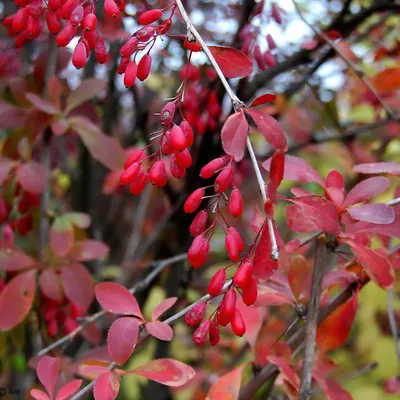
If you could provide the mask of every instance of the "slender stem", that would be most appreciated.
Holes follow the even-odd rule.
[[[400,351],[399,332],[398,327],[396,322],[396,318],[395,314],[393,301],[394,299],[394,289],[392,288],[388,290],[387,298],[388,306],[388,313],[390,326],[392,334],[394,341],[396,354],[398,363],[398,368],[400,373]]]
[[[305,349],[302,364],[302,375],[300,389],[300,400],[306,400],[310,398],[311,394],[312,371],[316,342],[316,331],[318,323],[318,317],[321,291],[324,271],[326,263],[327,251],[324,241],[324,237],[321,237],[316,240],[316,247],[315,260],[312,278],[310,299],[308,304],[305,327]]]
[[[236,96],[218,64],[207,45],[199,33],[193,25],[183,5],[181,0],[176,0],[176,4],[186,25],[188,33],[187,34],[189,39],[194,37],[201,45],[203,50],[214,68],[219,78],[232,102],[234,109],[236,110],[240,107],[244,107],[244,103]],[[262,197],[264,204],[267,199],[265,185],[252,144],[249,138],[247,138],[247,146],[256,175]],[[273,223],[273,221],[268,217],[268,227],[271,240],[271,257],[277,261],[279,257],[279,253]]]

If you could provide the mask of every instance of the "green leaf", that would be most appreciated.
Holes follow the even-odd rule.
[[[68,213],[64,214],[64,217],[68,219],[70,223],[79,228],[83,229],[87,229],[91,224],[91,218],[88,214],[77,212],[70,212],[72,213]]]

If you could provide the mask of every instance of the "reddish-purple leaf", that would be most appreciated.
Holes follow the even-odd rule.
[[[243,112],[240,111],[233,114],[227,119],[222,128],[221,135],[221,139],[223,148],[226,154],[227,154],[234,158],[237,163],[242,160],[244,155],[249,127],[245,116]]]
[[[173,336],[173,329],[167,324],[163,322],[159,321],[152,321],[154,322],[149,322],[146,324],[146,328],[149,334],[159,339],[164,341],[168,341],[172,340]]]
[[[258,285],[258,291],[257,300],[255,304],[259,307],[274,306],[278,306],[286,304],[290,304],[294,305],[293,299],[291,295],[281,290],[277,290],[268,286],[262,285]]]
[[[64,293],[60,277],[54,269],[46,269],[40,274],[39,281],[39,286],[43,294],[50,299],[57,301],[62,301],[64,297]]]
[[[361,182],[352,188],[347,195],[342,205],[344,208],[358,203],[369,199],[382,193],[387,190],[390,184],[390,180],[385,177],[373,177],[365,180]]]
[[[59,376],[60,370],[60,358],[56,357],[55,358],[48,356],[43,356],[38,362],[36,369],[37,375],[40,381],[43,385],[47,391],[51,398],[53,398],[55,386],[57,382]]]
[[[237,400],[239,396],[243,370],[246,367],[247,363],[224,375],[220,376],[218,380],[212,385],[207,396],[207,400]]]
[[[338,171],[334,170],[330,171],[326,178],[324,188],[326,197],[333,202],[336,206],[341,206],[345,196],[344,178]]]
[[[290,383],[296,390],[298,390],[300,386],[300,380],[290,365],[284,358],[280,357],[272,356],[270,356],[266,358],[269,362],[277,366],[284,379]]]
[[[43,391],[39,389],[34,389],[30,390],[30,395],[36,400],[51,400],[49,396]]]
[[[370,174],[374,174],[385,173],[396,176],[400,176],[400,163],[390,162],[381,162],[379,163],[368,163],[356,165],[353,169],[353,172],[359,173]]]
[[[250,307],[245,304],[240,296],[238,296],[236,302],[236,307],[242,315],[242,318],[246,327],[246,331],[244,337],[253,349],[254,348],[259,332],[262,326],[264,321],[264,317],[267,311],[265,307],[258,307],[255,305]],[[260,286],[257,287],[260,288]]]
[[[82,379],[77,379],[69,382],[63,386],[62,386],[58,392],[55,400],[66,400],[68,399],[78,391],[82,383]]]
[[[265,221],[265,216],[262,215],[257,205],[254,206],[254,211],[252,219],[250,223],[250,227],[254,232],[258,234],[262,228]]]
[[[364,205],[361,205],[357,207],[346,209],[351,217],[357,220],[371,223],[376,224],[391,224],[395,220],[395,216],[393,208],[385,204],[368,204]]]
[[[251,103],[249,107],[256,107],[264,104],[268,102],[274,101],[276,99],[276,95],[272,94],[265,94],[258,97]]]
[[[370,277],[376,284],[384,289],[387,289],[393,286],[395,277],[393,268],[388,259],[384,256],[370,249],[355,241],[346,238],[345,242],[350,246],[364,268]]]
[[[296,255],[291,261],[289,266],[288,275],[288,281],[291,290],[295,299],[298,300],[302,293],[306,292],[308,285],[310,274],[309,268],[306,259],[301,255]]]
[[[286,220],[289,227],[293,232],[313,232],[319,229],[318,228],[314,221],[304,214],[301,208],[296,205],[290,205],[286,207]]]
[[[93,392],[95,400],[112,400],[116,399],[119,391],[120,385],[120,380],[113,372],[109,371],[99,376],[96,380],[94,386]]]
[[[55,254],[61,257],[65,257],[67,253],[71,250],[74,244],[75,235],[73,227],[69,219],[64,216],[60,216],[54,220],[50,230],[50,244],[51,248]]]
[[[172,297],[164,300],[156,307],[152,313],[152,319],[153,321],[159,318],[161,315],[175,304],[177,300],[177,297]]]
[[[55,104],[41,97],[34,93],[27,93],[26,96],[27,100],[32,104],[38,109],[43,112],[47,114],[54,115],[58,114],[60,111],[56,106]]]
[[[12,160],[4,157],[0,157],[0,185],[4,184],[3,183],[10,175],[11,170],[18,164],[15,160]]]
[[[284,172],[285,155],[281,150],[277,150],[272,157],[271,163],[270,174],[270,181],[271,185],[269,185],[269,196],[275,203],[276,197],[276,192],[283,178]]]
[[[143,319],[140,309],[136,299],[132,293],[127,289],[121,285],[116,283],[108,282],[98,284],[95,288],[96,299],[105,310],[112,313],[126,315],[133,315]]]
[[[70,258],[77,261],[90,261],[104,258],[108,254],[109,250],[108,246],[102,242],[94,240],[84,240],[76,243],[75,245],[69,254]]]
[[[236,49],[230,47],[214,46],[208,46],[209,49],[217,62],[223,73],[225,77],[230,78],[248,77],[252,73],[253,69],[253,64],[246,55],[242,52]]]
[[[107,340],[109,353],[112,358],[117,364],[122,365],[126,363],[134,351],[137,341],[139,330],[139,324],[136,318],[129,317],[123,317],[114,321],[109,330]]]
[[[164,359],[157,359],[128,372],[130,374],[135,374],[143,376],[149,379],[170,387],[178,387],[185,384],[195,376],[195,370],[190,366],[176,360],[166,358]]]
[[[285,155],[284,176],[283,178],[287,180],[292,180],[296,181],[300,183],[305,183],[314,182],[318,183],[322,186],[324,186],[324,182],[316,170],[309,164],[304,160],[295,156]],[[262,166],[268,171],[270,170],[271,158],[263,162]]]
[[[31,309],[35,295],[36,285],[36,270],[30,270],[19,274],[12,279],[5,287],[0,294],[0,330],[10,330],[20,323],[27,315]]]
[[[92,303],[94,296],[94,285],[92,276],[86,268],[81,264],[73,264],[67,265],[61,268],[61,278],[64,291],[67,298],[72,302],[82,307],[86,311]]]
[[[63,118],[59,118],[57,119],[53,119],[50,126],[53,134],[56,136],[60,136],[65,134],[69,129],[69,124],[67,120]]]
[[[246,109],[246,111],[252,118],[254,122],[262,134],[269,143],[274,147],[285,151],[287,148],[287,142],[284,131],[278,121],[266,113],[259,110],[253,109]]]
[[[21,121],[23,121],[27,114],[27,110],[26,109],[9,104],[8,103],[0,102],[0,129],[3,130],[12,129],[16,128],[21,127]]]
[[[21,270],[25,268],[33,266],[35,264],[35,260],[31,257],[24,253],[19,247],[12,243],[8,243],[8,242],[4,240],[0,240],[0,270],[9,271],[16,271]]]
[[[342,388],[340,384],[331,378],[330,377],[322,376],[322,374],[314,369],[313,372],[313,377],[317,382],[326,395],[328,400],[353,400],[353,397],[346,390]]]
[[[46,186],[47,179],[47,175],[44,167],[40,164],[34,161],[29,162],[24,164],[18,168],[16,175],[18,181],[21,186],[27,191],[32,193],[39,194],[43,192]]]

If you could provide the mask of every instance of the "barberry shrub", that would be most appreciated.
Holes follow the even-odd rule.
[[[82,399],[92,394],[96,400],[123,398],[171,398],[248,399],[275,396],[306,399],[321,391],[330,400],[366,398],[365,390],[384,398],[400,393],[398,324],[400,251],[400,184],[398,95],[399,89],[399,42],[390,29],[399,23],[397,3],[389,0],[360,5],[357,1],[320,2],[321,17],[316,20],[312,2],[292,3],[270,1],[229,3],[143,2],[76,0],[16,0],[3,3],[0,67],[0,122],[2,154],[0,160],[0,353],[7,395],[21,377],[37,376],[25,395],[35,399]],[[369,373],[367,388],[347,378]]]

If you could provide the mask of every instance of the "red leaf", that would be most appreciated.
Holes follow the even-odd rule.
[[[324,186],[324,182],[316,170],[309,164],[304,160],[300,158],[288,155],[285,155],[284,176],[283,178],[287,180],[292,180],[296,181],[300,183],[305,183],[314,182],[318,183],[322,186]],[[262,166],[268,171],[270,170],[271,158],[263,162]]]
[[[378,91],[387,92],[397,89],[400,85],[400,67],[395,67],[393,68],[388,68],[380,72],[375,75],[372,81],[374,86]]]
[[[36,270],[30,270],[19,274],[8,283],[2,291],[0,295],[0,330],[10,330],[20,323],[27,315],[31,309],[35,295],[36,285]]]
[[[39,389],[33,389],[28,393],[36,400],[51,400],[49,396],[43,391]]]
[[[224,375],[220,376],[218,380],[212,385],[207,396],[207,400],[234,400],[238,399],[240,389],[243,370],[247,364],[245,364],[237,368]]]
[[[132,293],[124,287],[116,283],[108,282],[98,284],[95,288],[96,299],[105,310],[112,313],[126,315],[133,315],[143,319],[140,309],[136,299]]]
[[[262,215],[258,207],[259,206],[254,206],[254,211],[252,219],[250,223],[250,227],[254,232],[258,234],[262,228],[265,220],[265,216]]]
[[[120,381],[118,377],[114,375],[111,371],[106,372],[98,377],[95,382],[93,392],[95,400],[112,400],[116,399],[119,391],[120,385]]]
[[[103,337],[102,332],[98,326],[95,322],[92,322],[85,326],[85,328],[81,331],[81,335],[88,341],[93,344],[97,345],[101,343],[103,339]]]
[[[318,372],[314,370],[313,373],[313,378],[317,381],[321,388],[324,392],[329,400],[353,400],[353,398],[346,390],[342,388],[340,384],[329,377],[324,377]]]
[[[249,107],[256,107],[264,104],[268,102],[274,101],[276,99],[276,95],[272,94],[264,94],[255,99],[250,105]]]
[[[288,272],[288,281],[291,290],[295,299],[298,300],[302,294],[307,290],[310,274],[309,268],[306,259],[301,255],[296,255],[291,261]]]
[[[74,109],[85,102],[95,97],[105,89],[107,83],[105,80],[95,79],[85,79],[77,88],[68,95],[66,102],[66,107],[63,113],[67,114]]]
[[[347,195],[341,207],[347,207],[369,199],[382,193],[389,187],[390,183],[389,179],[382,177],[373,177],[365,180],[361,182],[352,188]]]
[[[4,184],[3,183],[10,175],[11,170],[18,164],[16,161],[4,157],[0,157],[0,185]]]
[[[225,152],[232,157],[238,162],[242,160],[244,155],[249,127],[244,113],[241,111],[233,114],[227,119],[222,128],[221,135],[222,145]]]
[[[70,251],[73,246],[75,237],[74,236],[74,230],[72,225],[68,219],[64,215],[59,217],[55,218],[50,230],[50,244],[51,248],[56,255],[63,257]]]
[[[48,269],[43,271],[40,275],[39,280],[39,285],[41,290],[44,295],[50,299],[57,301],[62,301],[64,297],[64,294],[61,281],[59,276],[54,269]]]
[[[55,386],[57,382],[59,376],[60,370],[60,359],[56,357],[55,358],[47,356],[43,356],[38,362],[36,369],[37,375],[40,381],[43,385],[47,391],[51,398],[53,398]]]
[[[143,376],[149,379],[170,387],[178,387],[185,384],[195,376],[195,370],[190,366],[176,360],[166,358],[164,359],[159,359],[148,362],[148,363],[128,372],[130,374],[135,374]]]
[[[400,176],[400,163],[390,162],[381,162],[379,163],[370,163],[360,164],[353,167],[353,172],[367,174],[374,174],[385,173],[390,174],[396,176]]]
[[[286,217],[287,223],[290,229],[294,232],[313,232],[319,229],[318,228],[314,221],[309,218],[304,213],[301,208],[296,205],[290,205],[286,207]]]
[[[21,126],[21,121],[23,121],[27,114],[27,110],[4,102],[0,102],[0,130],[4,130],[17,128]]]
[[[149,334],[159,339],[164,341],[168,341],[172,340],[173,336],[173,329],[167,324],[163,322],[159,321],[152,321],[154,322],[149,322],[146,324],[146,328]]]
[[[391,224],[395,220],[395,216],[393,208],[385,204],[366,204],[353,208],[349,208],[347,211],[351,217],[358,220],[375,224]]]
[[[278,367],[285,380],[289,382],[296,390],[299,390],[300,386],[300,380],[298,376],[296,374],[293,369],[285,359],[280,357],[272,356],[268,356],[267,360]]]
[[[246,55],[242,52],[236,49],[230,47],[214,46],[208,46],[209,49],[217,62],[223,73],[226,78],[230,78],[247,77],[252,73],[253,69],[253,64]]]
[[[18,181],[23,188],[27,191],[32,193],[39,194],[43,192],[46,186],[47,179],[47,175],[44,167],[40,164],[34,161],[29,162],[24,164],[17,170],[16,176]]]
[[[346,340],[350,332],[356,314],[358,302],[357,301],[357,294],[355,294],[349,301],[339,306],[317,327],[316,342],[319,349],[326,352],[340,347]]]
[[[258,285],[258,293],[257,300],[255,304],[258,306],[278,306],[286,304],[294,304],[293,299],[291,296],[284,292],[264,285]]]
[[[109,353],[112,358],[117,364],[122,365],[126,363],[134,351],[137,341],[139,330],[139,323],[135,318],[127,317],[120,318],[113,322],[108,332],[108,336],[107,340]]]
[[[177,297],[172,297],[164,300],[155,308],[152,314],[152,319],[153,321],[159,318],[163,313],[169,309],[176,303],[177,299]]]
[[[55,115],[59,113],[60,111],[56,106],[56,105],[49,101],[41,97],[34,93],[27,93],[26,96],[27,100],[32,104],[38,109],[43,112],[50,115]]]
[[[350,239],[346,239],[345,242],[350,246],[364,268],[370,277],[376,284],[384,289],[387,289],[393,286],[395,277],[393,268],[387,258],[380,254],[370,249],[365,247],[361,244]]]
[[[285,155],[281,150],[277,150],[272,157],[271,161],[270,176],[270,180],[273,185],[269,185],[269,197],[276,200],[276,192],[283,178],[284,172]],[[271,193],[271,189],[273,189],[273,193]]]
[[[0,240],[0,270],[7,271],[16,271],[21,270],[25,268],[33,266],[35,264],[35,260],[31,257],[24,253],[19,247],[12,243],[8,243],[8,242],[4,240]]]
[[[92,122],[88,119],[82,116],[69,117],[69,122],[72,129],[78,133],[84,144],[88,149],[92,156],[94,158],[111,170],[122,170],[126,158],[124,150],[115,138],[106,135]]]
[[[78,391],[82,383],[82,379],[77,379],[69,382],[60,388],[60,389],[57,394],[56,399],[57,400],[65,400],[69,398]]]
[[[69,257],[77,261],[90,261],[104,258],[108,254],[109,250],[108,246],[102,242],[94,240],[84,240],[76,243],[75,245],[69,254]]]
[[[64,291],[67,298],[72,302],[82,307],[86,311],[92,303],[94,296],[94,285],[92,276],[84,266],[80,264],[71,264],[61,268],[61,278]]]
[[[262,134],[269,143],[274,147],[285,151],[287,148],[287,142],[284,131],[278,121],[266,113],[259,110],[253,109],[246,109],[246,111],[252,118],[254,122]]]

